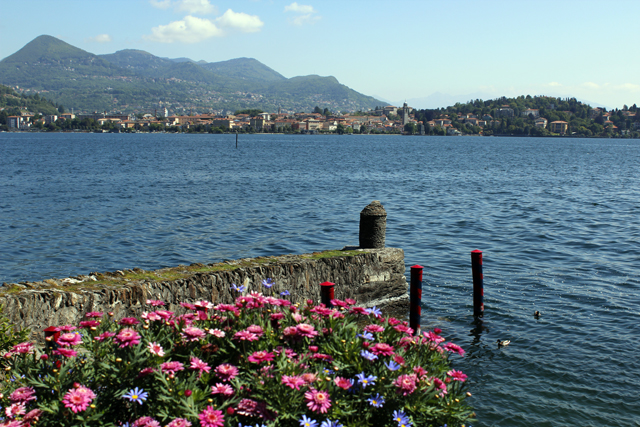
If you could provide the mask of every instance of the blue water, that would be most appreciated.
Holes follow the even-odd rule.
[[[466,348],[467,356],[455,366],[469,374],[473,403],[480,421],[474,426],[640,426],[640,327],[640,183],[637,177],[640,160],[640,140],[359,136],[241,136],[237,150],[234,135],[1,134],[0,139],[0,282],[17,282],[137,267],[152,269],[180,264],[314,251],[358,244],[359,211],[374,199],[382,202],[388,212],[387,245],[405,249],[406,265],[424,265],[423,327],[441,326],[446,336]],[[474,324],[472,313],[470,251],[477,248],[484,252],[485,314],[483,325]],[[497,349],[496,339],[511,339],[509,347]],[[532,317],[535,309],[543,312],[539,321]]]

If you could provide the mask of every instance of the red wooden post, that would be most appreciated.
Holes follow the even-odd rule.
[[[324,282],[320,284],[321,288],[321,302],[327,307],[332,307],[331,300],[334,299],[334,290],[335,284],[331,282]]]
[[[484,312],[484,308],[483,297],[484,295],[483,282],[482,251],[478,250],[471,251],[472,267],[473,289],[474,316],[483,318]]]
[[[418,265],[411,266],[410,291],[410,326],[414,331],[415,335],[419,333],[421,312],[422,282],[423,266]]]

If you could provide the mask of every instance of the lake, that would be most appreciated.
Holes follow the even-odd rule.
[[[406,266],[424,265],[422,328],[442,327],[444,336],[465,347],[467,354],[454,365],[468,374],[479,426],[640,426],[640,404],[637,399],[640,380],[640,182],[637,177],[640,164],[640,140],[596,139],[446,137],[241,135],[237,150],[234,135],[0,133],[0,282],[16,282],[132,268],[155,269],[173,265],[341,248],[358,243],[359,212],[373,200],[380,200],[388,213],[387,246],[404,248]],[[476,248],[484,251],[485,315],[481,325],[473,322],[470,252]],[[511,339],[509,347],[497,348],[496,340]],[[533,317],[535,309],[543,314],[538,320]]]

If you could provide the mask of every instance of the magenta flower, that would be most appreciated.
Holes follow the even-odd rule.
[[[158,316],[164,320],[170,320],[174,313],[170,311],[164,310],[156,310],[155,312]]]
[[[132,317],[122,318],[118,323],[121,325],[123,325],[130,326],[139,324],[141,322],[137,319]]]
[[[114,341],[119,344],[119,348],[123,348],[136,345],[140,343],[140,336],[137,331],[127,328],[121,331],[114,337]]]
[[[150,342],[147,347],[150,353],[151,353],[158,356],[163,357],[165,353],[161,345],[160,345],[155,342]]]
[[[307,372],[308,373],[305,373],[300,376],[305,382],[305,383],[309,385],[317,381],[318,379],[316,374]]]
[[[22,420],[25,423],[33,423],[37,422],[42,415],[43,411],[39,409],[33,409],[24,416]]]
[[[384,332],[384,327],[380,325],[375,324],[372,324],[368,325],[363,329],[367,332],[373,333],[377,333]]]
[[[300,390],[300,387],[306,384],[306,382],[299,376],[291,376],[283,375],[281,379],[281,383],[293,389]]]
[[[165,304],[163,301],[159,300],[153,300],[147,299],[146,302],[148,304],[155,307],[160,306],[164,306]]]
[[[182,418],[177,418],[173,420],[165,427],[191,427],[192,423]]]
[[[225,333],[225,332],[221,330],[216,328],[217,329],[210,329],[209,328],[208,333],[218,338],[224,338],[226,334]]]
[[[9,397],[10,401],[15,403],[18,402],[26,403],[32,400],[36,400],[35,391],[33,387],[20,387],[13,392]]]
[[[107,331],[99,335],[95,337],[94,336],[94,340],[99,341],[104,341],[104,340],[115,336],[115,333]]]
[[[451,376],[453,380],[458,381],[464,382],[467,378],[467,375],[460,371],[455,370],[451,370],[447,372],[447,375]]]
[[[202,338],[206,336],[206,334],[202,329],[195,327],[186,327],[182,330],[181,334],[182,338],[186,341],[189,342],[197,341]]]
[[[16,417],[16,416],[23,415],[26,413],[25,404],[24,402],[17,402],[19,403],[14,403],[10,405],[11,406],[5,408],[5,413],[8,418],[12,419]]]
[[[465,352],[461,347],[453,343],[447,343],[443,345],[444,349],[450,352],[455,352],[459,354],[460,356],[464,356]]]
[[[442,397],[443,396],[446,394],[448,394],[446,385],[443,381],[438,378],[434,377],[432,379],[434,383],[435,387],[441,390],[440,396]]]
[[[301,323],[296,326],[297,331],[300,336],[312,338],[318,335],[318,333],[312,325],[304,323]]]
[[[85,314],[85,317],[90,318],[100,318],[104,315],[103,314],[102,312],[89,312]]]
[[[208,373],[211,369],[211,367],[206,363],[200,359],[195,357],[191,357],[190,363],[190,368],[194,370],[198,370],[200,375],[204,372]]]
[[[174,374],[185,369],[182,363],[177,361],[170,361],[164,363],[160,364],[161,372],[170,374]]]
[[[202,427],[222,427],[224,424],[224,417],[222,411],[218,410],[214,410],[212,406],[207,406],[207,408],[201,413],[199,415],[200,422]]]
[[[70,325],[65,325],[58,327],[58,329],[63,332],[70,332],[78,328],[74,327],[76,326]]]
[[[428,332],[423,332],[424,337],[428,340],[437,344],[441,343],[442,342],[446,340],[442,337],[431,331],[426,331]]]
[[[414,331],[413,330],[413,329],[405,325],[396,325],[398,326],[394,326],[394,329],[399,332],[404,333],[408,335],[412,335]]]
[[[132,427],[160,427],[160,426],[159,422],[151,417],[147,416],[144,416],[140,418],[133,422]]]
[[[85,328],[97,328],[100,324],[100,322],[95,320],[89,320],[87,321],[83,321],[79,322],[80,327]]]
[[[234,390],[233,389],[230,385],[222,383],[216,383],[215,385],[211,387],[211,393],[214,394],[220,394],[226,396],[230,396],[234,394]]]
[[[406,374],[404,375],[400,375],[393,383],[398,389],[397,391],[404,396],[406,396],[413,393],[416,389],[417,375],[415,374]]]
[[[313,388],[306,392],[305,392],[304,396],[307,401],[307,405],[309,409],[315,412],[326,413],[331,406],[331,401],[329,395],[327,391],[319,391]]]
[[[270,352],[262,351],[257,351],[247,358],[248,361],[255,363],[259,363],[271,361],[274,359],[274,354]]]
[[[83,386],[78,387],[70,390],[64,395],[62,401],[65,407],[71,409],[75,413],[82,412],[86,410],[89,405],[96,396],[94,392],[87,388]]]
[[[394,354],[394,349],[391,345],[384,343],[376,343],[376,344],[370,347],[370,351],[375,354],[379,356],[390,356]]]
[[[75,350],[63,348],[62,347],[52,351],[53,355],[59,355],[63,356],[67,358],[74,357],[78,354]]]
[[[79,344],[82,343],[82,339],[80,335],[72,332],[68,332],[70,333],[65,333],[60,335],[56,342],[60,345],[67,347],[70,346],[74,346]]]
[[[339,387],[345,390],[346,390],[350,389],[353,385],[353,381],[348,379],[346,379],[338,376],[334,378],[334,383]]]
[[[222,364],[216,367],[214,371],[217,375],[219,377],[224,381],[229,381],[235,378],[238,374],[238,370],[235,366],[228,364]]]
[[[239,331],[234,334],[234,339],[238,340],[247,341],[255,341],[259,339],[259,337],[255,334],[246,330],[241,330],[243,331]]]
[[[213,304],[211,302],[204,300],[194,303],[194,307],[197,309],[202,309],[207,310],[213,308]]]
[[[259,337],[261,337],[264,333],[264,331],[262,327],[254,324],[246,328],[247,331],[253,333]]]
[[[10,352],[13,353],[28,354],[32,354],[34,351],[34,344],[30,342],[23,342],[13,346]]]

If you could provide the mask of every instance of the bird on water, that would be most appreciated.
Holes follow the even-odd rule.
[[[509,340],[497,340],[498,347],[504,347],[510,344],[511,341]]]
[[[535,311],[534,314],[534,316],[536,319],[540,317],[540,315],[541,315],[539,311]]]

